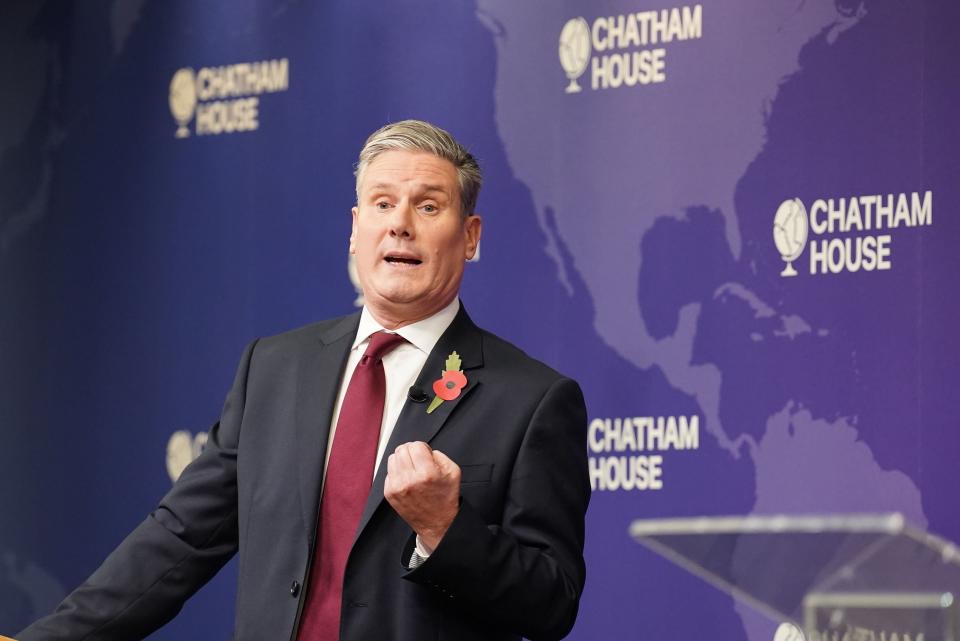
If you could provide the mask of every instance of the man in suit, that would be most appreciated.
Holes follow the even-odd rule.
[[[585,450],[586,413],[578,385],[473,324],[457,298],[465,263],[476,253],[482,222],[474,212],[481,180],[478,164],[448,133],[423,121],[404,121],[381,128],[368,139],[360,155],[350,248],[355,257],[366,304],[362,312],[253,342],[245,351],[220,419],[200,457],[188,467],[160,505],[54,613],[20,633],[20,641],[140,639],[167,621],[238,549],[240,555],[235,636],[236,640],[379,641],[561,639],[573,626],[585,577],[582,549],[589,488]]]

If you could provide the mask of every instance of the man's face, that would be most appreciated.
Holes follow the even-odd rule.
[[[365,169],[360,177],[358,205],[352,209],[353,221],[349,252],[355,255],[358,273],[367,307],[384,326],[393,328],[422,319],[438,311],[453,299],[460,287],[465,261],[474,256],[481,233],[480,217],[462,215],[456,169],[452,163],[429,153],[403,150],[392,150],[378,155]]]

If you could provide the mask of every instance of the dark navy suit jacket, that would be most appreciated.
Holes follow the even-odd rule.
[[[451,457],[462,469],[461,507],[451,527],[428,561],[413,571],[407,570],[414,534],[382,497],[387,465],[379,466],[346,567],[341,624],[342,641],[390,641],[560,639],[573,625],[586,575],[583,558],[584,517],[590,493],[586,456],[586,413],[579,386],[495,336],[476,327],[462,308],[427,360],[416,386],[430,394],[450,352],[458,351],[468,383],[458,398],[427,414],[427,403],[406,401],[386,450],[389,454],[399,443],[422,440]],[[359,313],[256,341],[246,349],[221,416],[201,456],[188,467],[158,507],[54,613],[20,633],[20,641],[139,640],[173,617],[185,601],[239,551],[239,577],[234,638],[238,641],[295,639],[313,548],[323,464],[331,416],[344,364],[358,327]]]

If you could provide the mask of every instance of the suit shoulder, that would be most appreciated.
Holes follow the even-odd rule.
[[[558,380],[570,378],[543,362],[531,356],[512,343],[486,330],[481,329],[485,362],[485,367],[499,367],[508,368],[517,375],[550,385]]]
[[[359,312],[351,314],[315,322],[279,333],[257,339],[256,349],[258,353],[279,351],[296,350],[305,345],[321,342],[330,342],[352,331],[356,331],[359,317]]]
[[[542,407],[558,408],[573,419],[585,421],[585,401],[582,389],[577,381],[559,372],[552,367],[529,355],[513,344],[485,330],[481,330],[482,334],[484,359],[483,387],[485,393],[495,406],[511,407],[516,416],[532,416]]]

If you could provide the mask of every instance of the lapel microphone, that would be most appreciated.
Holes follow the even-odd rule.
[[[418,403],[423,403],[428,400],[428,396],[426,392],[419,387],[415,385],[410,387],[408,391],[408,399],[413,402]]]

